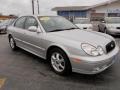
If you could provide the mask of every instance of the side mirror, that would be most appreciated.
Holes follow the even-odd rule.
[[[27,29],[32,32],[37,32],[37,29],[39,29],[35,26],[31,26]]]

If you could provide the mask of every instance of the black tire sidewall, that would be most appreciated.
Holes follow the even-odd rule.
[[[100,27],[98,24],[98,32],[101,32]]]
[[[108,34],[107,33],[107,28],[105,26],[104,33]]]

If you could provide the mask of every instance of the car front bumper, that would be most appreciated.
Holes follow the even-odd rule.
[[[109,67],[114,63],[116,59],[115,59],[119,51],[119,47],[117,45],[114,50],[109,53],[108,54],[96,57],[91,57],[79,56],[71,55],[70,60],[72,68],[72,71],[75,72],[81,73],[84,74],[95,74],[99,73],[103,71]]]

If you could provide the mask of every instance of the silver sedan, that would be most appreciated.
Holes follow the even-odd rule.
[[[120,35],[120,17],[109,17],[105,18],[105,21],[102,21],[100,24],[99,22],[98,28],[100,32],[106,33],[112,35]]]
[[[18,47],[23,49],[44,59],[49,61],[53,71],[60,75],[66,75],[71,73],[72,72],[76,72],[86,74],[95,74],[99,73],[103,71],[113,64],[115,62],[115,58],[119,50],[118,46],[116,44],[115,40],[110,36],[102,33],[91,31],[87,31],[81,30],[75,25],[69,21],[62,17],[58,16],[22,16],[15,21],[12,26],[8,27],[8,36],[10,45],[12,49],[12,50],[16,50]]]

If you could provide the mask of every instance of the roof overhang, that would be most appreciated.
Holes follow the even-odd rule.
[[[98,4],[91,6],[67,6],[55,7],[51,9],[54,11],[73,11],[73,10],[75,11],[82,10],[80,11],[84,10],[82,11],[91,9],[105,5],[107,5],[117,1],[120,1],[118,0],[111,0],[109,1],[108,1]]]
[[[73,11],[84,10],[82,11],[87,10],[91,7],[89,6],[68,6],[66,7],[56,7],[51,10],[56,11],[68,11],[75,10]]]

